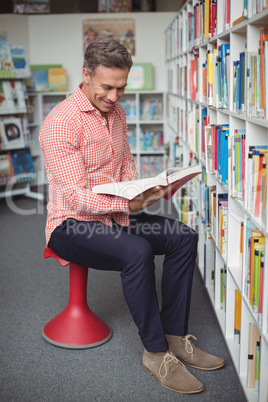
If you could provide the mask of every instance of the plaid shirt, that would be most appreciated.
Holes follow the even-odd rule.
[[[48,242],[52,231],[65,220],[69,218],[86,221],[99,221],[110,226],[112,218],[118,223],[124,226],[129,226],[129,201],[123,198],[115,196],[95,194],[91,190],[93,186],[114,181],[122,181],[125,176],[136,178],[137,174],[128,143],[126,118],[124,108],[117,102],[112,111],[107,114],[109,130],[105,118],[101,115],[100,111],[93,106],[82,91],[80,84],[75,93],[63,101],[52,110],[46,118],[41,128],[39,137],[49,184],[49,202],[47,208],[46,241]]]

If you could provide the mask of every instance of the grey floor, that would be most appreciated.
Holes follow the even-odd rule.
[[[64,349],[51,345],[42,338],[42,328],[49,320],[66,306],[68,295],[68,269],[60,267],[53,259],[44,260],[42,256],[44,245],[44,229],[46,217],[45,207],[39,202],[21,197],[7,204],[4,199],[0,201],[0,355],[0,401],[34,401],[67,402],[101,401],[135,402],[152,401],[229,401],[242,402],[246,400],[211,304],[198,271],[196,269],[193,286],[191,314],[189,326],[190,332],[198,338],[198,346],[211,353],[221,355],[227,362],[226,366],[220,370],[211,372],[189,369],[205,385],[205,389],[202,393],[194,395],[184,395],[175,393],[160,386],[155,379],[144,372],[141,365],[143,347],[123,297],[119,273],[89,270],[88,298],[89,306],[113,329],[113,336],[109,342],[93,349],[77,350]],[[162,257],[157,257],[156,265],[157,291],[160,286]],[[165,204],[163,208],[170,209],[170,205]]]

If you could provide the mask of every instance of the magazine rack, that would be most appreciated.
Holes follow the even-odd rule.
[[[101,345],[109,340],[112,335],[112,330],[97,316],[89,309],[87,302],[87,288],[88,268],[67,261],[59,257],[50,249],[47,246],[44,251],[44,259],[51,257],[54,258],[64,267],[69,265],[69,275],[70,279],[69,290],[69,301],[67,307],[59,314],[46,324],[43,330],[43,336],[45,340],[57,346],[65,348],[78,349],[89,348]]]

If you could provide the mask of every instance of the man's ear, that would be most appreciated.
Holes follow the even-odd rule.
[[[91,76],[86,68],[83,68],[83,79],[86,84],[89,84],[91,79]]]

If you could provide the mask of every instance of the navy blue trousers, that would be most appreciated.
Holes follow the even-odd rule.
[[[48,246],[60,257],[74,263],[95,269],[120,271],[124,296],[134,321],[137,326],[142,343],[149,352],[159,352],[169,350],[165,335],[186,335],[188,331],[188,320],[189,316],[192,282],[197,250],[197,234],[193,229],[178,221],[159,216],[140,213],[130,215],[130,223],[129,227],[123,227],[113,222],[113,228],[96,221],[86,222],[77,221],[71,218],[64,222],[53,231]],[[155,286],[155,268],[154,255],[164,255],[161,290],[162,294],[162,305],[159,307]]]

